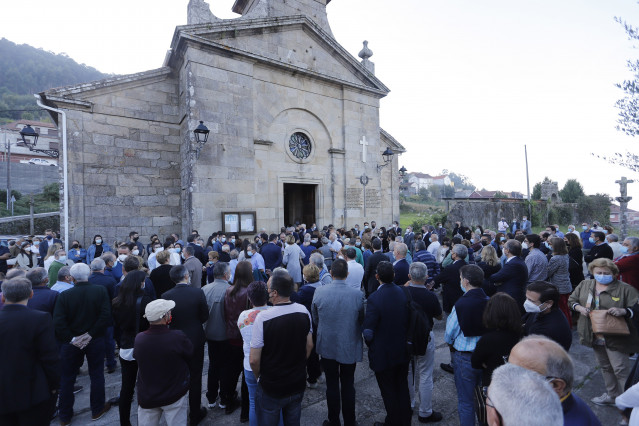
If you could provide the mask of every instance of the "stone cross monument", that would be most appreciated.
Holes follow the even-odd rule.
[[[627,234],[627,206],[632,197],[627,196],[627,184],[635,182],[633,180],[629,180],[625,177],[622,177],[621,180],[616,181],[620,186],[620,190],[621,196],[615,199],[620,203],[620,216],[621,238],[622,242],[626,238]]]

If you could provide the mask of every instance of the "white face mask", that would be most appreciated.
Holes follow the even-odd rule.
[[[528,249],[528,244],[524,243],[522,243],[522,249]]]
[[[154,250],[155,253],[160,253],[158,252],[162,251],[162,247],[156,247]]]
[[[128,256],[124,254],[122,254],[118,256],[118,261],[122,263],[125,261]]]
[[[526,300],[523,305],[526,312],[531,313],[539,313],[543,312],[548,308],[541,309],[541,305],[543,305],[543,303],[539,306],[535,304],[529,300]]]
[[[134,256],[138,256],[139,254],[139,250],[133,250],[132,253]]]

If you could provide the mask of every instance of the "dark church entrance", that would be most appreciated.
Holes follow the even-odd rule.
[[[307,184],[300,184],[284,183],[284,218],[285,226],[293,225],[296,222],[303,223],[310,227],[312,223],[316,223],[316,191],[317,185]]]

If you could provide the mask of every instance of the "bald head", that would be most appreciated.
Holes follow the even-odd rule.
[[[508,362],[538,373],[543,376],[553,379],[551,384],[560,397],[565,396],[571,390],[574,376],[572,360],[563,347],[554,341],[543,336],[533,335],[523,339],[512,348]]]

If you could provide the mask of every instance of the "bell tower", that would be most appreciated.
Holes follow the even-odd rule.
[[[332,33],[329,25],[326,11],[326,7],[331,0],[236,0],[232,8],[233,12],[237,13],[247,18],[278,17],[300,15],[305,15],[314,22],[321,28],[332,36]]]

